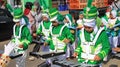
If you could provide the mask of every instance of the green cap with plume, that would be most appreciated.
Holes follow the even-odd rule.
[[[21,17],[22,19],[23,13],[23,12],[21,8],[16,8],[15,10],[14,8],[13,14],[14,18],[13,21],[16,22],[20,21]]]
[[[97,9],[95,6],[92,6],[92,0],[87,0],[88,2],[87,1],[87,6],[82,10],[84,11],[83,14],[85,19],[92,19],[96,18],[98,14]]]

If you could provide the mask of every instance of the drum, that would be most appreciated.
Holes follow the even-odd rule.
[[[112,58],[120,59],[120,53],[116,53]]]
[[[80,67],[81,65],[82,64],[78,63],[76,59],[72,60],[64,60],[66,59],[59,61],[55,61],[52,63],[60,66],[63,67]]]
[[[44,41],[46,40],[44,36],[41,34],[39,35],[35,38],[33,38],[32,42],[34,43],[43,45]]]
[[[30,55],[37,57],[48,58],[61,55],[65,54],[65,52],[57,52],[51,51],[53,52],[31,52]]]
[[[101,67],[99,65],[95,65],[84,63],[79,63],[76,58],[75,59],[67,60],[66,59],[59,61],[61,60],[57,61],[54,61],[53,64],[58,65],[62,67]]]

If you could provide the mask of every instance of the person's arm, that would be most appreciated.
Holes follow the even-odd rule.
[[[102,48],[100,53],[98,53],[97,57],[98,55],[101,61],[105,56],[107,56],[110,50],[110,45],[108,37],[105,31],[103,31],[100,36],[101,40]]]
[[[65,43],[74,42],[74,37],[70,31],[70,29],[69,29],[66,27],[65,27],[62,33],[61,39],[60,37],[59,39],[64,41]]]
[[[120,47],[115,47],[117,48],[112,48],[112,50],[116,52],[120,52]]]
[[[25,37],[26,38],[22,41],[23,43],[23,48],[25,51],[28,47],[28,46],[32,41],[32,37],[28,28],[26,27],[25,28],[24,26],[23,33]]]
[[[42,27],[40,22],[39,25],[39,26],[36,32],[37,36],[38,35],[42,32]]]

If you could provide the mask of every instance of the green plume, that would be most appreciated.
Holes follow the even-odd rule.
[[[52,1],[50,0],[39,0],[39,3],[42,8],[42,10],[44,10],[52,8]]]
[[[87,7],[91,7],[92,3],[93,0],[87,0]]]
[[[10,12],[13,12],[13,9],[10,4],[6,4],[6,6]]]

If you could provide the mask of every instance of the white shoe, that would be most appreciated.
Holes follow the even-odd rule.
[[[47,59],[45,59],[41,57],[40,60],[45,61]]]
[[[30,57],[29,58],[30,61],[34,61],[35,59],[36,58],[32,56]]]

